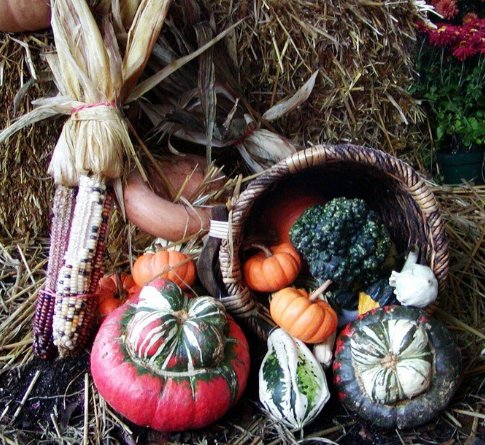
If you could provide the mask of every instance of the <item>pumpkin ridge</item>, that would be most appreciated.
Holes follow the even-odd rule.
[[[298,317],[292,328],[293,332],[297,333],[296,337],[302,340],[302,341],[306,341],[314,336],[319,331],[320,327],[324,320],[318,319],[318,322],[313,320],[321,313],[316,304],[310,304],[299,314],[294,318]],[[311,321],[309,324],[309,320]]]
[[[403,366],[405,366],[414,370],[414,372],[424,378],[427,378],[427,375],[422,372],[418,367],[412,366],[411,364],[407,364]]]
[[[278,275],[282,273],[285,277],[284,271],[279,261],[273,256],[259,263],[261,276],[264,277],[264,280],[267,286],[272,289],[277,289],[281,283],[277,278]]]
[[[256,261],[256,258],[250,258],[245,264],[248,270],[254,268],[254,272],[252,269],[251,273],[247,272],[245,274],[245,280],[247,280],[247,284],[251,287],[257,289],[255,288],[260,288],[265,285],[267,285],[266,281],[265,276],[262,271],[262,263]]]
[[[308,301],[302,300],[302,298],[298,296],[293,298],[288,305],[284,310],[285,314],[285,318],[295,319],[299,317],[306,312],[309,304]]]
[[[432,355],[429,338],[423,327],[414,320],[402,319],[392,319],[387,321],[386,325],[381,321],[365,326],[357,331],[355,337],[350,340],[352,360],[355,364],[356,377],[360,385],[375,402],[385,404],[398,404],[407,399],[411,399],[417,396],[430,387],[432,368]],[[405,377],[411,369],[420,377],[411,381]],[[377,388],[386,388],[385,392],[381,389],[377,392]],[[417,366],[421,363],[421,372]],[[374,352],[371,345],[375,347]],[[371,389],[369,393],[369,384]]]

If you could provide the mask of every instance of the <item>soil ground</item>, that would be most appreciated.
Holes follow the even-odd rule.
[[[14,367],[0,376],[0,444],[38,444],[79,443],[69,435],[65,440],[59,439],[71,429],[82,429],[85,391],[85,374],[89,372],[89,355],[87,352],[77,357],[47,361],[35,359],[21,367]],[[404,444],[485,445],[485,430],[471,417],[464,415],[456,417],[455,422],[444,414],[435,421],[421,427],[407,431],[383,431],[361,422],[357,417],[347,413],[333,393],[330,401],[319,418],[305,429],[305,439],[300,443],[311,444],[323,443],[321,437],[330,439],[341,445],[400,445]],[[166,434],[139,427],[124,420],[130,432],[115,423],[108,436],[101,439],[101,443],[130,445],[181,444],[283,444],[294,443],[300,439],[299,433],[292,435],[263,416],[257,405],[257,366],[252,367],[249,386],[243,398],[221,421],[202,431],[193,431],[171,434]],[[481,385],[482,391],[464,400],[454,400],[454,406],[473,406],[478,412],[477,405],[485,405],[485,385]],[[37,372],[38,377],[22,407],[21,402]],[[476,387],[477,383],[471,378],[467,383]]]

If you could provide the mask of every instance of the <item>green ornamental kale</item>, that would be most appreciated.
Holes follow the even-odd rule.
[[[312,276],[321,284],[328,279],[342,286],[349,286],[354,283],[364,285],[373,281],[377,278],[391,245],[389,232],[375,211],[371,210],[362,199],[350,199],[341,197],[333,199],[324,205],[320,205],[307,209],[293,225],[290,230],[290,237],[293,244],[307,262]]]

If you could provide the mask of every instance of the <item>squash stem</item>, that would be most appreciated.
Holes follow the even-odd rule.
[[[316,301],[320,295],[323,295],[333,282],[332,280],[328,279],[323,283],[323,284],[314,291],[311,294],[309,298],[312,302]]]
[[[255,243],[254,243],[249,246],[250,247],[251,247],[259,249],[264,252],[265,256],[268,258],[272,256],[273,256],[273,254],[269,248],[261,244]]]
[[[124,301],[127,294],[127,292],[123,287],[121,276],[119,272],[116,272],[115,274],[116,286],[117,290],[116,291],[116,296],[122,301]]]

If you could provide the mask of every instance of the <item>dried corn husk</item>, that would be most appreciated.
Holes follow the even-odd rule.
[[[137,83],[169,8],[171,0],[156,2],[145,0],[140,1],[128,33],[125,55],[121,56],[113,25],[107,15],[102,17],[99,26],[85,1],[71,2],[64,0],[52,0],[52,25],[57,52],[47,56],[59,93],[56,97],[43,99],[35,103],[36,108],[0,134],[0,142],[6,139],[17,130],[45,118],[60,114],[69,115],[55,149],[49,169],[56,183],[71,186],[78,185],[79,175],[90,173],[108,178],[120,178],[125,157],[134,152],[125,121],[119,109]],[[128,23],[137,2],[121,3],[118,16]]]
[[[69,233],[69,239],[59,243],[67,246],[57,277],[52,277],[55,283],[55,306],[53,316],[43,316],[38,319],[42,326],[37,326],[34,335],[49,336],[48,327],[53,318],[53,339],[61,355],[66,355],[83,347],[92,326],[96,304],[93,294],[98,280],[102,273],[111,203],[107,180],[121,178],[126,159],[134,150],[128,131],[128,127],[120,108],[135,87],[166,17],[171,1],[166,1],[112,2],[116,10],[114,16],[119,18],[118,30],[130,23],[123,55],[120,50],[113,23],[106,3],[100,4],[97,11],[100,15],[96,21],[86,1],[51,0],[52,26],[57,53],[46,55],[59,92],[56,97],[42,99],[36,103],[36,108],[0,134],[1,142],[20,128],[56,114],[69,115],[55,148],[48,171],[59,186],[73,187],[79,185],[72,219],[57,219],[57,224],[71,224],[70,231],[63,227],[55,227],[51,233]],[[53,244],[50,254],[55,259],[61,255],[56,240],[52,239]],[[42,301],[38,300],[39,312],[48,315],[47,309],[42,312]],[[48,344],[49,339],[37,339],[36,344]]]
[[[222,156],[223,148],[236,148],[251,171],[259,172],[295,152],[298,148],[285,138],[274,132],[268,123],[283,116],[303,103],[311,95],[319,71],[314,72],[306,83],[294,94],[284,99],[267,111],[262,116],[250,107],[240,93],[238,84],[231,73],[231,59],[225,47],[221,44],[202,54],[197,61],[199,65],[193,64],[178,71],[171,77],[170,81],[160,85],[148,95],[151,101],[140,104],[154,125],[156,134],[160,136],[172,136],[202,145],[206,148],[207,158],[211,161],[213,148],[217,156]],[[153,55],[149,65],[153,70],[160,70],[211,41],[217,32],[213,20],[210,19],[212,12],[204,2],[193,0],[185,0],[172,9],[171,14],[167,20],[167,25],[154,48]],[[201,17],[210,17],[206,21]],[[173,152],[178,151],[171,146]]]

